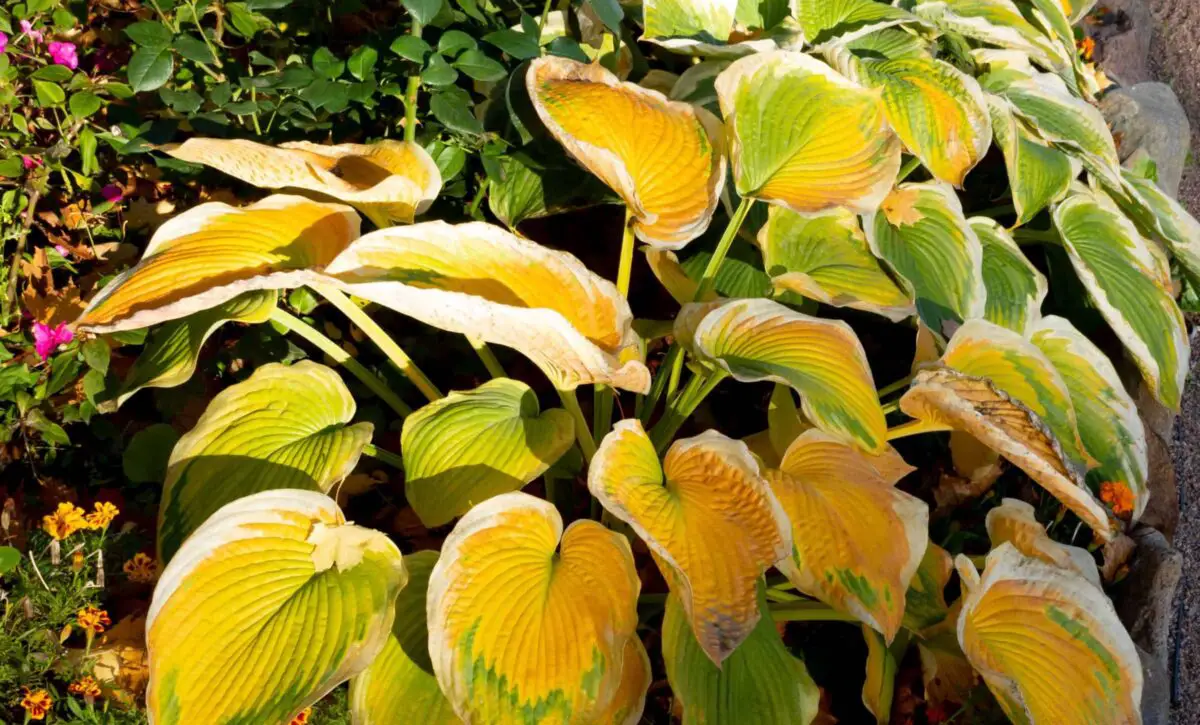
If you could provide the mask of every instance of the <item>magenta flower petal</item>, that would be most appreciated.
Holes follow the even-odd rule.
[[[123,199],[123,192],[121,188],[114,184],[108,184],[103,187],[100,192],[102,197],[107,201],[115,204]]]
[[[0,30],[0,53],[4,52],[7,46],[9,40],[9,36]]]
[[[43,41],[44,37],[42,32],[33,30],[31,23],[27,20],[22,20],[18,23],[22,33],[26,35],[34,42],[39,42]]]
[[[40,322],[35,322],[33,328],[33,332],[35,344],[35,352],[43,360],[47,359],[56,347],[54,340],[54,333],[48,326]]]
[[[56,64],[64,66],[74,71],[78,66],[78,60],[77,49],[74,44],[67,42],[56,41],[50,43],[48,48],[52,61]]]
[[[24,169],[29,170],[37,167],[42,166],[43,162],[39,158],[28,156],[22,156],[22,162]]]

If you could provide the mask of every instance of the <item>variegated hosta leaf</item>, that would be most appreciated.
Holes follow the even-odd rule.
[[[1089,462],[1079,441],[1074,413],[1067,387],[1049,360],[1034,346],[1015,333],[978,318],[960,327],[941,360],[942,368],[918,372],[910,389],[900,401],[901,410],[912,417],[944,424],[968,433],[1018,466],[1091,526],[1104,541],[1114,534],[1107,513],[1084,484],[1084,472]]]
[[[818,714],[820,693],[802,661],[793,656],[783,642],[772,621],[764,597],[759,593],[757,603],[761,615],[747,639],[718,667],[711,661],[691,630],[684,604],[676,593],[668,597],[662,628],[662,646],[664,663],[672,690],[682,707],[682,725],[809,725]]]
[[[203,345],[216,329],[227,322],[260,323],[268,319],[277,302],[278,293],[272,289],[248,292],[212,308],[181,319],[171,321],[153,330],[145,347],[126,376],[115,404],[120,405],[143,387],[170,388],[187,383],[195,370]]]
[[[437,680],[457,714],[467,723],[534,723],[597,722],[602,713],[613,712],[613,698],[638,696],[622,681],[626,646],[637,625],[636,601],[640,587],[628,539],[590,520],[578,520],[563,531],[561,518],[552,504],[520,492],[499,495],[471,509],[454,528],[430,577],[427,601],[430,658]]]
[[[544,125],[574,158],[618,193],[635,215],[634,233],[646,243],[676,250],[704,232],[711,220],[726,176],[721,122],[702,108],[667,100],[661,93],[623,82],[598,64],[586,64],[556,56],[547,56],[533,61],[525,77],[530,97]]]
[[[1015,80],[1005,87],[1002,94],[1012,105],[1017,115],[1025,119],[1043,139],[1074,153],[1088,170],[1115,185],[1120,183],[1119,160],[1111,133],[1099,109],[1086,101],[1075,96],[1057,76],[1045,73],[1036,73],[1030,80]]]
[[[897,322],[916,313],[907,295],[881,267],[869,248],[857,217],[843,208],[815,215],[802,215],[782,207],[770,207],[768,221],[758,232],[757,242],[763,254],[764,266],[776,289],[790,291],[832,306],[853,308],[873,312]]]
[[[323,195],[354,206],[380,227],[400,222],[409,223],[430,206],[441,189],[442,181],[437,164],[422,147],[414,143],[384,139],[368,145],[356,144],[325,145],[306,142],[292,142],[275,147],[243,139],[191,138],[184,143],[164,150],[175,158],[212,167],[254,186],[271,189],[298,189]]]
[[[1095,586],[1100,587],[1100,575],[1094,559],[1086,549],[1061,543],[1050,538],[1042,524],[1036,520],[1034,506],[1024,501],[1005,497],[1000,505],[987,512],[986,527],[992,549],[997,548],[1006,542],[1011,544],[1023,554],[1080,574]]]
[[[844,42],[844,46],[860,58],[894,60],[904,58],[928,58],[932,57],[926,42],[918,35],[900,28],[893,27],[874,31],[852,40]]]
[[[1018,225],[1027,223],[1046,207],[1065,196],[1072,180],[1079,175],[1078,163],[1061,151],[1048,145],[1016,119],[1011,103],[989,93],[987,97],[994,138],[1004,157]]]
[[[922,0],[914,6],[913,13],[944,30],[957,33],[990,45],[1026,52],[1046,67],[1056,67],[1070,62],[1064,51],[1043,35],[1025,19],[1012,0]]]
[[[914,631],[924,630],[946,620],[949,609],[945,600],[944,591],[954,570],[953,560],[946,550],[930,541],[906,592],[903,626]]]
[[[643,4],[643,40],[659,43],[671,49],[684,49],[687,45],[696,43],[713,44],[723,44],[727,42],[733,29],[738,5],[738,0],[647,0]]]
[[[966,175],[983,157],[991,142],[991,122],[983,92],[976,80],[945,62],[929,58],[906,58],[896,60],[851,62],[854,77],[866,86],[881,89],[889,123],[906,146],[937,179],[961,188]],[[870,0],[869,4],[890,7]]]
[[[776,565],[800,591],[822,600],[835,609],[850,614],[882,633],[889,643],[900,628],[905,609],[905,592],[924,554],[928,539],[928,507],[924,502],[893,487],[897,481],[914,470],[890,447],[881,455],[869,456],[816,429],[801,434],[786,451],[778,471],[767,471],[767,479],[790,521],[794,547],[789,558]]]
[[[1142,238],[1132,223],[1107,199],[1097,194],[1082,191],[1072,195],[1055,209],[1053,219],[1076,272],[1095,304],[1131,355],[1156,398],[1171,410],[1178,410],[1187,366],[1189,346],[1181,312],[1172,297],[1169,271],[1161,254]]]
[[[795,16],[801,27],[806,45],[821,46],[830,42],[845,43],[875,31],[905,23],[920,23],[919,19],[901,8],[873,0],[791,0]]]
[[[426,616],[426,596],[430,574],[439,557],[437,551],[420,551],[403,557],[409,575],[408,582],[396,597],[394,622],[384,647],[369,667],[350,681],[349,699],[353,722],[357,725],[392,725],[409,721],[423,725],[457,725],[461,722],[440,689],[434,676],[429,655]]]
[[[547,248],[487,223],[448,224],[438,221],[380,230],[360,238],[326,272],[343,283],[344,290],[445,330],[462,333],[518,350],[538,365],[558,388],[568,390],[582,384],[602,383],[642,393],[649,391],[649,370],[635,357],[637,341],[628,304],[613,284],[592,273],[575,256]]]
[[[816,59],[799,52],[780,50],[756,54],[736,61],[720,74],[715,84],[723,117],[727,124],[736,191],[740,196],[761,199],[805,214],[845,206],[858,213],[875,210],[893,184],[900,166],[900,142],[888,125],[880,94],[858,86]]]
[[[431,528],[446,524],[479,503],[501,493],[518,490],[542,474],[575,443],[572,414],[557,408],[540,413],[536,395],[525,383],[506,378],[492,380],[471,391],[454,392],[419,409],[405,419],[401,438],[407,500],[424,524]]]
[[[213,398],[194,428],[180,439],[171,453],[159,510],[158,553],[165,562],[171,560],[186,538],[220,507],[239,498],[270,489],[302,489],[326,491],[346,477],[355,467],[364,445],[370,442],[374,426],[366,422],[348,425],[355,413],[355,401],[336,371],[306,360],[290,366],[274,363],[261,366],[247,380],[229,387]]]
[[[225,505],[196,530],[161,574],[145,623],[149,661],[148,716],[155,725],[183,725],[193,723],[285,723],[342,682],[366,668],[385,644],[393,621],[394,602],[407,577],[399,549],[382,533],[348,524],[333,500],[316,492],[286,489],[261,492]]]
[[[980,672],[1010,719],[1016,722],[1092,725],[1141,723],[1140,709],[1143,681],[1141,664],[1134,645],[1106,595],[1080,575],[1023,555],[1008,543],[990,553],[981,579],[968,559],[960,555],[957,563],[965,591],[963,608],[958,623],[958,638],[969,661]]]
[[[1180,203],[1160,189],[1156,183],[1123,169],[1122,176],[1125,183],[1125,191],[1137,197],[1133,200],[1150,212],[1149,225],[1166,244],[1175,258],[1186,271],[1194,277],[1200,278],[1200,223]]]
[[[1044,319],[1030,331],[1030,339],[1057,368],[1070,393],[1083,447],[1100,465],[1088,472],[1088,480],[1103,494],[1107,487],[1125,488],[1130,493],[1133,505],[1130,509],[1114,511],[1120,517],[1135,520],[1144,512],[1150,493],[1147,485],[1148,454],[1144,428],[1135,405],[1108,357],[1064,318],[1053,316]]]
[[[982,275],[986,293],[984,318],[996,324],[1022,334],[1041,317],[1040,309],[1048,291],[1047,279],[1028,260],[1017,245],[1009,232],[991,218],[975,217],[967,220],[981,243],[983,252]]]
[[[809,317],[769,299],[732,300],[715,307],[703,315],[691,334],[682,329],[703,306],[687,305],[676,320],[676,338],[693,346],[696,354],[722,367],[742,382],[772,381],[790,386],[800,394],[804,414],[815,425],[839,439],[871,452],[885,451],[886,424],[863,348],[852,328],[842,322]]]
[[[862,689],[862,703],[875,718],[877,725],[886,725],[890,720],[897,667],[896,659],[888,648],[888,644],[880,634],[863,623],[861,630],[867,649],[865,680]]]
[[[680,597],[695,635],[705,653],[718,665],[734,651],[752,631],[759,616],[755,595],[757,583],[765,570],[788,555],[792,544],[787,521],[746,445],[713,431],[673,443],[660,467],[655,448],[636,418],[619,422],[603,441],[591,465],[588,477],[589,490],[611,514],[628,523],[647,542],[673,592]]]
[[[863,220],[866,237],[874,254],[887,262],[912,288],[916,309],[922,321],[935,332],[948,337],[957,323],[983,315],[986,293],[982,279],[982,251],[979,239],[963,215],[961,204],[952,188],[942,183],[901,183],[885,199],[880,210],[866,215]]]
[[[199,205],[165,222],[156,232],[138,263],[105,286],[75,323],[79,330],[104,333],[140,328],[180,318],[221,304],[247,291],[296,287],[311,281],[313,274],[326,266],[359,235],[360,217],[348,206],[315,202],[297,196],[275,195],[240,209],[217,201]]]

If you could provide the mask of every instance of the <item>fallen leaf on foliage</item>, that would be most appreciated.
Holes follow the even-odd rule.
[[[86,306],[81,299],[79,291],[72,281],[64,289],[51,291],[44,294],[40,293],[31,285],[26,287],[22,295],[22,304],[35,320],[53,328],[60,323],[70,322],[77,318]]]

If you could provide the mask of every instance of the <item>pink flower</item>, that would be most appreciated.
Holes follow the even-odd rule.
[[[29,170],[37,167],[42,166],[43,162],[39,158],[28,156],[22,156],[22,162],[24,169]]]
[[[66,323],[59,323],[54,329],[41,322],[35,322],[33,329],[35,344],[35,351],[44,361],[61,345],[69,343],[74,337],[73,332],[67,328]]]
[[[100,192],[101,196],[107,201],[114,204],[120,202],[123,198],[123,192],[121,188],[114,184],[108,184],[103,187]]]
[[[7,46],[9,38],[8,35],[1,31],[0,32],[0,53],[4,52]]]
[[[55,251],[59,253],[63,258],[68,257],[70,253],[68,249],[62,245],[54,245]]]
[[[50,43],[48,48],[53,63],[64,66],[74,71],[78,66],[78,58],[76,46],[72,43],[55,41]]]
[[[19,25],[22,33],[28,36],[33,42],[43,42],[44,37],[42,32],[33,30],[31,23],[27,20],[20,20]]]

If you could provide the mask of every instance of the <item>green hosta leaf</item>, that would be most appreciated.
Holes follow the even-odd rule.
[[[1169,270],[1160,252],[1138,234],[1137,229],[1109,200],[1095,193],[1080,191],[1067,198],[1054,212],[1053,218],[1075,270],[1097,307],[1131,355],[1156,398],[1170,409],[1178,411],[1190,348],[1182,316],[1173,298]]]
[[[919,19],[903,9],[875,0],[795,0],[793,5],[806,42],[812,46],[820,46],[830,41],[846,42],[878,30],[905,23],[920,23]]]
[[[912,12],[942,29],[954,32],[990,45],[1026,52],[1046,66],[1051,67],[1069,62],[1063,51],[1026,20],[1012,0],[923,0],[914,6]]]
[[[122,468],[125,475],[129,480],[138,483],[158,483],[162,481],[167,471],[171,451],[179,439],[179,435],[170,424],[158,423],[137,432],[131,439],[122,454]]]
[[[537,399],[532,390],[522,382],[504,378],[490,381],[472,391],[455,392],[418,410],[404,421],[401,447],[404,455],[407,499],[424,524],[431,528],[446,524],[481,502],[499,494],[518,490],[542,474],[570,448],[575,438],[571,414],[559,408],[539,413]]]
[[[578,165],[570,163],[539,169],[531,168],[512,156],[503,156],[499,162],[499,178],[491,178],[488,200],[489,209],[510,229],[515,229],[521,221],[600,204],[617,202],[617,198],[605,185],[592,175],[582,171]]]
[[[950,326],[983,314],[986,296],[982,278],[982,249],[978,238],[964,217],[960,203],[952,188],[940,183],[906,183],[898,186],[884,201],[880,212],[864,215],[864,231],[874,254],[887,262],[910,285],[918,315],[930,329],[942,335],[950,334]]]
[[[1129,200],[1117,194],[1116,199],[1133,218],[1154,232],[1156,236],[1163,240],[1175,258],[1189,274],[1200,280],[1200,223],[1177,201],[1162,191],[1156,183],[1126,170],[1121,171]]]
[[[647,0],[643,4],[643,24],[645,29],[641,39],[657,41],[692,41],[710,44],[723,44],[728,40],[733,28],[738,4],[736,0]]]
[[[1018,223],[1025,224],[1049,205],[1065,196],[1071,182],[1079,173],[1078,163],[1061,151],[1047,144],[1016,119],[1013,107],[1005,100],[989,94],[987,98],[994,137],[1004,157]]]
[[[845,43],[845,47],[862,59],[893,60],[904,58],[928,58],[932,57],[926,44],[919,36],[899,28],[887,28],[874,31]]]
[[[126,376],[116,400],[117,407],[121,405],[140,389],[149,387],[168,388],[180,385],[190,379],[197,365],[204,342],[222,325],[231,321],[258,323],[266,321],[276,304],[278,292],[271,290],[247,292],[218,306],[164,324],[152,330],[146,347]]]
[[[200,527],[163,571],[145,623],[150,664],[147,711],[157,725],[183,725],[187,723],[285,723],[342,682],[366,668],[387,642],[396,598],[407,577],[399,549],[382,533],[348,524],[333,500],[313,491],[279,490],[259,493],[224,506]]]
[[[906,593],[903,625],[908,629],[916,631],[923,630],[946,620],[950,611],[945,600],[944,591],[953,571],[953,562],[947,551],[931,541],[927,546],[926,550]]]
[[[1076,414],[1080,437],[1085,450],[1101,464],[1088,472],[1088,481],[1103,492],[1105,484],[1126,487],[1133,495],[1134,505],[1132,511],[1115,511],[1120,516],[1131,516],[1135,521],[1144,511],[1149,495],[1147,487],[1147,446],[1144,429],[1133,400],[1126,391],[1115,369],[1105,354],[1063,318],[1051,316],[1040,321],[1031,331],[1030,339],[1057,368],[1068,388]]]
[[[1099,109],[1072,94],[1058,77],[1040,72],[1028,80],[1020,80],[1008,84],[1001,94],[1012,104],[1017,116],[1027,121],[1043,139],[1059,146],[1075,155],[1090,172],[1099,176],[1114,186],[1120,185],[1119,160],[1111,133]]]
[[[982,270],[983,283],[986,289],[985,319],[1021,334],[1040,317],[1040,307],[1047,294],[1048,288],[1046,279],[1026,258],[1007,231],[991,218],[976,217],[968,220],[980,241],[983,253]]]
[[[411,719],[424,725],[459,725],[460,721],[443,694],[433,674],[429,655],[426,613],[426,595],[431,572],[438,559],[437,551],[420,551],[403,557],[409,580],[396,598],[395,613],[391,634],[379,655],[364,672],[351,680],[349,698],[353,722],[357,725],[393,725]]]
[[[347,425],[354,415],[355,402],[336,371],[305,360],[291,366],[273,363],[259,368],[248,380],[230,387],[215,396],[194,428],[182,437],[171,455],[160,508],[158,540],[160,558],[170,560],[188,535],[221,506],[249,494],[280,488],[326,491],[352,471],[364,445],[370,441],[373,429],[370,423]]]
[[[165,84],[170,78],[174,68],[174,61],[170,48],[143,47],[134,52],[128,63],[128,76],[132,90],[138,92],[154,90]]]
[[[819,690],[809,675],[802,661],[792,655],[782,641],[769,614],[760,586],[759,604],[761,617],[749,636],[718,668],[700,647],[690,626],[679,597],[673,594],[668,597],[662,629],[664,663],[671,686],[682,707],[682,722],[686,725],[808,725],[818,713]]]

